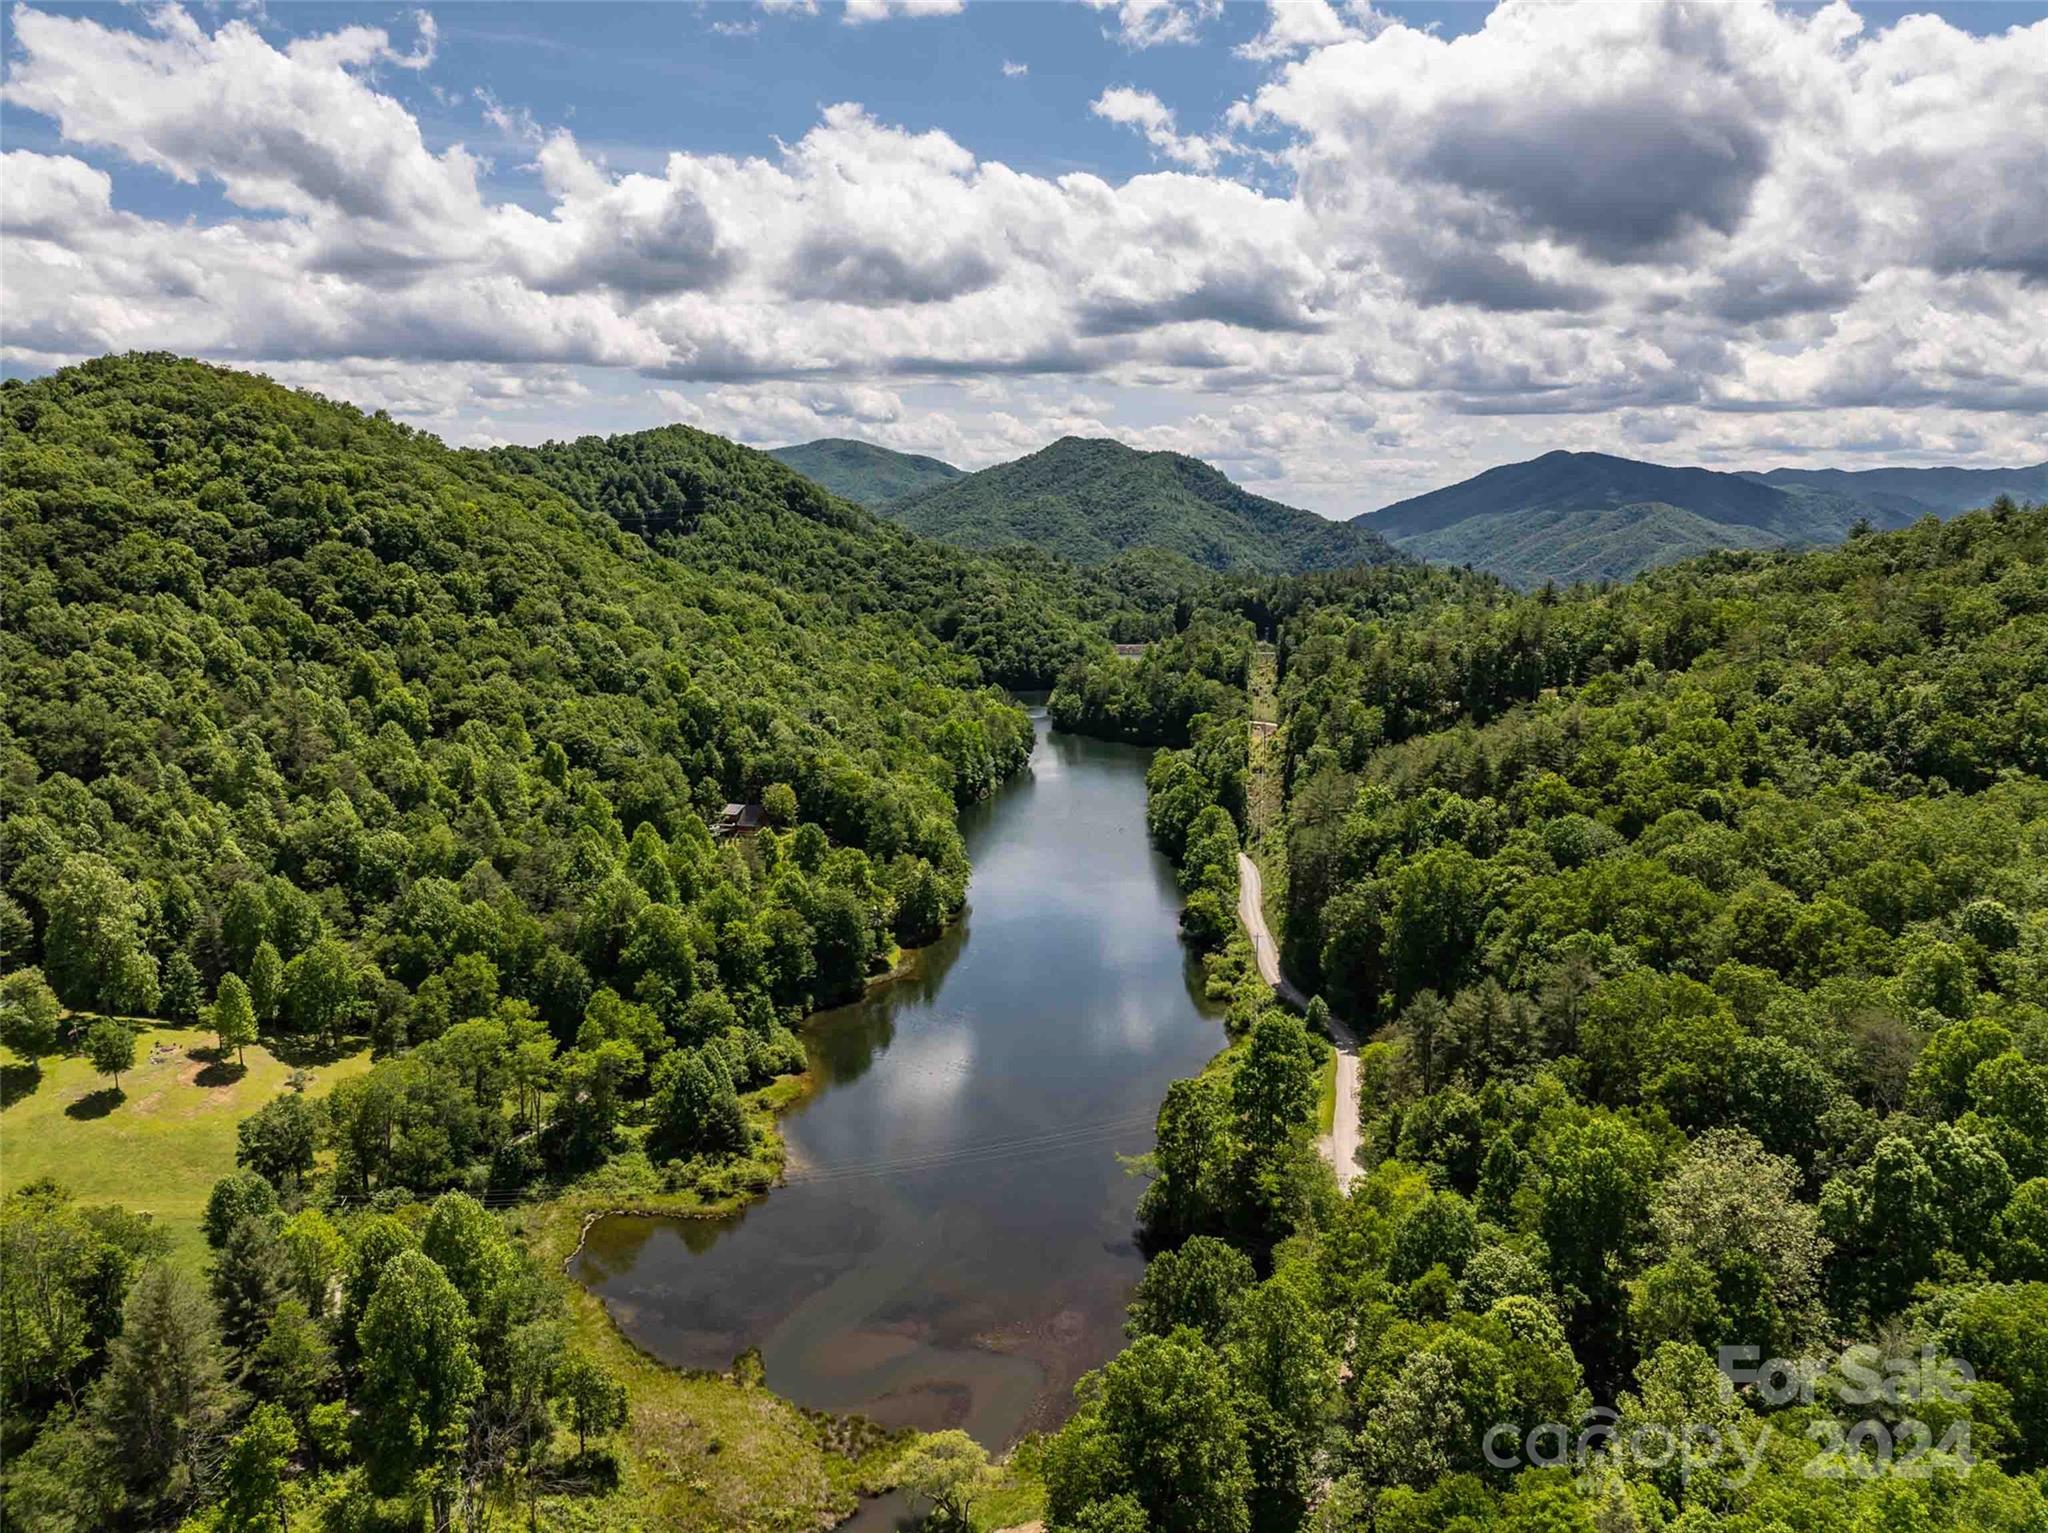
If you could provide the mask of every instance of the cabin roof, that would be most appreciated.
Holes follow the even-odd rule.
[[[715,832],[724,834],[751,833],[760,830],[765,822],[764,808],[761,804],[753,802],[743,803],[729,803],[725,805],[714,827]]]

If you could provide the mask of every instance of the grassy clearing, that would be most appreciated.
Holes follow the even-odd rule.
[[[81,1057],[46,1058],[38,1072],[16,1064],[5,1067],[5,1108],[0,1110],[0,1174],[8,1191],[44,1175],[57,1179],[86,1203],[117,1203],[155,1216],[171,1234],[175,1260],[196,1267],[205,1252],[199,1219],[214,1181],[234,1168],[237,1123],[286,1089],[292,1067],[258,1044],[246,1049],[246,1069],[214,1062],[212,1034],[200,1030],[156,1027],[138,1033],[135,1068],[122,1075],[118,1092]],[[309,1094],[318,1095],[370,1066],[366,1049],[309,1068]]]

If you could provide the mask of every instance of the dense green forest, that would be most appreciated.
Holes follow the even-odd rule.
[[[962,477],[964,471],[930,456],[897,452],[865,442],[841,438],[827,438],[768,450],[767,455],[842,498],[872,509],[912,492]]]
[[[1082,1386],[1080,1411],[1044,1451],[1052,1526],[1063,1529],[1688,1530],[2040,1529],[2048,1515],[2048,510],[1995,509],[1800,556],[1717,555],[1616,588],[1402,612],[1383,587],[1318,593],[1278,624],[1287,804],[1279,848],[1293,975],[1375,1032],[1361,1060],[1367,1172],[1343,1200],[1308,1168],[1310,1032],[1272,1007],[1218,903],[1234,898],[1242,728],[1201,714],[1152,775],[1152,832],[1181,863],[1188,919],[1241,1040],[1212,1071],[1168,1094],[1145,1212],[1157,1250],[1131,1309],[1131,1347]]]
[[[1288,573],[1384,562],[1398,557],[1387,544],[1360,524],[1341,523],[1249,493],[1203,462],[1171,452],[1141,452],[1114,440],[1067,437],[1031,455],[887,502],[883,514],[917,532],[970,548],[989,549],[1025,545],[1086,565],[1100,565],[1136,547],[1166,550],[1211,571]]]
[[[1355,519],[1415,558],[1488,570],[1520,586],[1609,581],[1716,549],[1796,548],[1837,544],[1857,527],[1900,528],[1928,515],[1947,517],[2007,494],[2024,500],[2048,497],[2048,464],[2009,470],[1781,470],[1752,474],[1660,465],[1596,453],[1555,451],[1526,462],[1503,465]]]
[[[1240,617],[1206,608],[1196,611],[1180,633],[1148,645],[1139,655],[1076,660],[1062,676],[1049,701],[1049,713],[1056,727],[1073,732],[1145,745],[1187,744],[1196,718],[1207,715],[1242,720],[1252,641],[1252,626]]]
[[[1154,549],[1133,550],[1099,568],[1083,570],[1027,546],[979,554],[916,536],[830,495],[769,456],[692,428],[675,426],[626,436],[495,450],[493,463],[539,479],[648,540],[669,558],[719,580],[748,577],[763,595],[785,603],[800,593],[827,613],[857,618],[879,613],[914,622],[926,635],[980,661],[985,680],[1016,689],[1044,689],[1072,661],[1102,647],[1101,635],[1135,642],[1171,632],[1176,608],[1196,598],[1213,580],[1186,561]]]
[[[610,1430],[615,1387],[562,1345],[550,1295],[474,1200],[602,1173],[613,1186],[714,1198],[766,1184],[777,1163],[744,1094],[803,1063],[792,1022],[849,995],[958,908],[968,873],[953,816],[1021,766],[1032,739],[1027,717],[988,681],[1029,675],[1092,642],[1070,574],[916,545],[762,457],[686,432],[511,456],[458,453],[399,425],[244,375],[159,356],[127,356],[0,390],[0,701],[5,1041],[20,1060],[83,1049],[118,1091],[139,1016],[214,1030],[224,1068],[251,1041],[314,1064],[370,1040],[379,1060],[318,1103],[288,1092],[241,1125],[240,1171],[209,1207],[212,1303],[165,1262],[162,1231],[44,1184],[10,1194],[0,1215],[8,1523],[33,1528],[164,1525],[210,1499],[221,1527],[274,1523],[287,1462],[331,1526],[367,1526],[604,1478],[581,1439]],[[757,802],[766,828],[721,844],[708,828],[727,800]],[[685,514],[662,528],[621,527],[636,507],[667,512],[676,493]],[[1092,576],[1086,599],[1110,614],[1129,602]],[[557,1421],[577,1428],[578,1454],[557,1452]]]
[[[774,1119],[807,1011],[853,996],[958,911],[969,875],[956,815],[1023,767],[1031,723],[1001,688],[1049,684],[1057,726],[1153,746],[1147,830],[1174,862],[1229,1047],[1165,1098],[1139,1214],[1149,1265],[1130,1306],[1130,1346],[1082,1383],[1072,1417],[1006,1471],[1063,1532],[2039,1532],[2048,1526],[2048,510],[2009,505],[1804,553],[1717,553],[1609,588],[1519,593],[1492,577],[1387,559],[1302,576],[1133,549],[1084,569],[1039,549],[981,553],[913,537],[764,456],[688,428],[477,453],[243,373],[131,355],[0,387],[0,1029],[10,1107],[60,1055],[111,1082],[68,1132],[120,1110],[141,1024],[207,1028],[222,1079],[257,1045],[299,1066],[357,1065],[319,1095],[291,1086],[238,1125],[234,1171],[211,1188],[196,1271],[156,1221],[39,1180],[0,1198],[0,1511],[23,1530],[814,1525],[911,1461],[885,1433],[792,1411],[748,1376],[678,1376],[635,1356],[560,1269],[585,1213],[616,1206],[732,1209],[779,1173]],[[1330,1007],[1359,1026],[1367,1169],[1342,1197],[1313,1148]],[[1241,848],[1266,862],[1291,975],[1318,998],[1296,1017],[1260,981],[1234,914]],[[1247,682],[1278,664],[1273,796],[1255,817]],[[715,831],[728,801],[759,807],[754,834]],[[1780,1357],[1811,1371],[1727,1378]],[[943,1480],[945,1433],[919,1466]]]

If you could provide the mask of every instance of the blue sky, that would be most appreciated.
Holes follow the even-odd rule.
[[[1342,515],[1553,445],[1714,464],[2014,461],[2044,455],[2048,165],[2036,140],[2048,89],[2048,5],[1513,7],[1121,0],[1121,4],[977,3],[948,14],[893,14],[852,25],[841,8],[725,4],[196,7],[186,12],[33,3],[9,11],[0,138],[9,154],[0,359],[25,374],[108,349],[155,345],[212,356],[399,412],[458,441],[520,440],[686,419],[754,442],[853,434],[978,465],[1080,430],[1201,454],[1255,487]]]

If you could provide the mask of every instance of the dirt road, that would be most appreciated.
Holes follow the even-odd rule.
[[[1334,1170],[1340,1189],[1347,1191],[1358,1171],[1359,1119],[1357,1039],[1344,1024],[1332,1015],[1329,1025],[1336,1050],[1335,1108],[1331,1132],[1318,1140],[1319,1151]],[[1281,971],[1278,952],[1265,922],[1263,884],[1259,869],[1251,857],[1240,852],[1238,915],[1251,940],[1259,973],[1284,1002],[1298,1009],[1306,1008],[1306,999]]]

